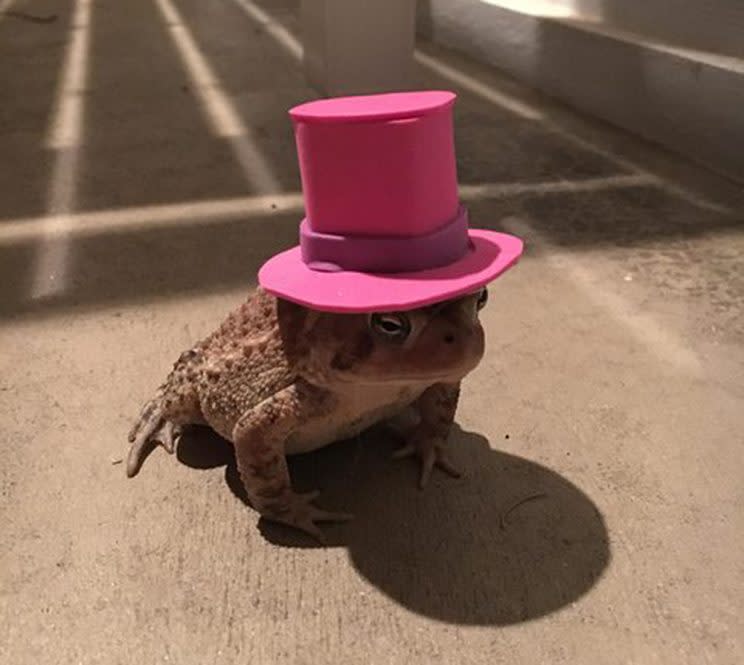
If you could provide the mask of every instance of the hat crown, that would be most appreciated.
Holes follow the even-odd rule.
[[[351,236],[418,236],[432,233],[457,217],[459,208],[452,120],[453,92],[425,91],[327,99],[304,104],[290,111],[294,124],[306,209],[306,223],[313,232]]]
[[[451,110],[456,96],[450,92],[429,91],[329,99],[308,103],[290,110],[295,126],[307,215],[300,225],[300,244],[269,259],[259,270],[259,284],[274,295],[313,309],[343,313],[359,313],[409,310],[469,294],[497,277],[515,263],[522,251],[522,240],[506,234],[469,228],[467,211],[458,202]]]

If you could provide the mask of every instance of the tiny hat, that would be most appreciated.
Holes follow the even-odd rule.
[[[467,209],[459,202],[455,157],[452,115],[456,94],[444,91],[424,91],[326,99],[303,104],[289,111],[294,125],[307,217],[300,223],[300,244],[269,259],[258,272],[259,284],[269,293],[320,311],[341,312],[405,311],[471,293],[490,282],[516,263],[523,250],[522,240],[509,234],[469,228]]]

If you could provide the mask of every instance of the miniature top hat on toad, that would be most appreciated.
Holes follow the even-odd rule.
[[[259,271],[259,284],[274,295],[318,310],[341,312],[404,311],[474,292],[514,265],[522,253],[523,242],[513,235],[469,228],[468,214],[458,197],[452,113],[456,95],[445,91],[425,91],[326,99],[303,104],[289,111],[294,125],[307,216],[300,224],[300,245],[272,257]]]

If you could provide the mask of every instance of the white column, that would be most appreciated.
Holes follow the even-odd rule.
[[[302,0],[302,18],[305,72],[310,83],[324,93],[331,96],[380,92],[411,89],[413,77],[413,56],[415,36],[415,0]]]

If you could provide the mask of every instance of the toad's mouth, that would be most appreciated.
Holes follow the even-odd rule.
[[[478,360],[467,364],[461,367],[438,371],[422,372],[389,373],[376,375],[367,375],[363,373],[353,374],[340,374],[334,377],[337,384],[353,384],[380,385],[385,384],[395,386],[402,386],[412,384],[429,384],[443,382],[455,382],[459,381],[476,368],[480,361],[480,357]]]

